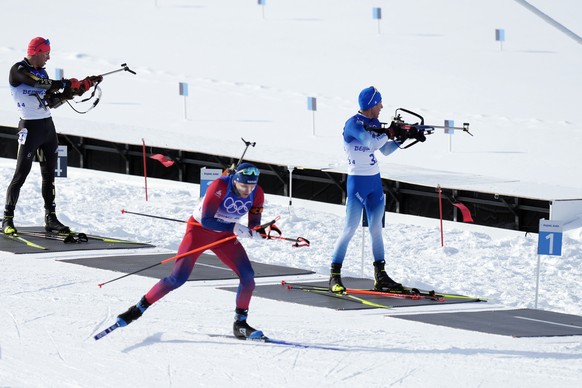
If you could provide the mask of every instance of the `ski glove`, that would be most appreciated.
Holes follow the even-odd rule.
[[[63,84],[65,88],[75,89],[79,89],[81,85],[79,81],[75,78],[70,78],[72,79],[67,79],[63,80]]]
[[[102,82],[103,78],[104,77],[100,75],[98,76],[91,76],[86,78],[90,78],[94,83],[98,83]]]
[[[408,132],[408,134],[409,138],[413,138],[421,142],[423,142],[426,140],[426,136],[424,135],[424,131],[419,130],[417,127],[413,126],[411,126]]]
[[[396,140],[402,143],[408,139],[415,139],[423,143],[426,139],[426,136],[424,135],[424,131],[419,130],[418,128],[413,125],[407,124],[403,124],[397,123],[393,121],[388,129],[388,135],[390,139]]]
[[[70,88],[71,99],[75,95],[80,96],[90,88],[95,83],[88,77],[80,81],[75,78],[68,79],[63,81],[64,88]]]
[[[233,230],[233,231],[239,238],[243,238],[262,239],[263,237],[259,232],[254,230],[250,229],[247,227],[238,223],[235,223]]]
[[[87,91],[93,86],[95,85],[95,82],[92,77],[87,77],[80,81],[80,85],[79,89],[81,93],[82,94]]]

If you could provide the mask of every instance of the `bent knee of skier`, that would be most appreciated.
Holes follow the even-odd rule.
[[[165,288],[169,290],[173,290],[180,287],[181,286],[187,281],[188,277],[188,276],[179,275],[177,276],[172,275],[167,277],[162,280],[164,287]]]

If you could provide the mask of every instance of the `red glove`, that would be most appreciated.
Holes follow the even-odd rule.
[[[81,85],[79,81],[75,78],[72,78],[67,80],[68,82],[68,87],[75,90],[79,89]]]
[[[86,77],[86,78],[80,81],[80,88],[81,94],[85,92],[91,88],[96,83],[90,78],[92,77]]]

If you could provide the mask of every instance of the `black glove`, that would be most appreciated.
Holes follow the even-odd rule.
[[[98,76],[91,76],[87,78],[89,78],[96,84],[102,82],[103,78],[104,77],[100,75]]]
[[[392,121],[389,128],[388,127],[387,132],[386,132],[390,140],[396,140],[400,142],[400,143],[404,142],[405,139],[406,141],[406,132],[403,128],[403,125],[394,121]]]
[[[424,135],[424,131],[419,130],[418,128],[414,126],[410,126],[410,128],[408,131],[408,138],[413,138],[421,142],[423,142],[426,140],[426,136]]]

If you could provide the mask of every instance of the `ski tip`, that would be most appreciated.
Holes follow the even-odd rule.
[[[120,325],[119,321],[116,321],[114,324],[102,331],[96,334],[94,337],[95,340],[98,340],[102,338],[110,333],[120,327],[123,327],[123,325]]]
[[[124,214],[126,213],[125,209],[121,209],[121,213]]]

